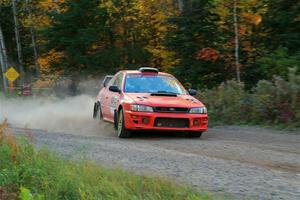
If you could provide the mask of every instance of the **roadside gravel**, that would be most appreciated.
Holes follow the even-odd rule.
[[[65,156],[76,159],[81,158],[94,160],[104,165],[116,167],[120,167],[140,173],[167,177],[181,183],[191,184],[195,189],[202,189],[211,191],[215,193],[226,194],[237,199],[286,199],[296,200],[300,199],[300,134],[277,131],[260,128],[240,126],[223,126],[212,128],[199,139],[187,139],[177,134],[147,133],[137,135],[132,139],[118,139],[115,135],[111,125],[93,124],[99,127],[99,131],[75,133],[58,133],[39,130],[13,128],[17,134],[33,134],[37,147],[45,146]]]

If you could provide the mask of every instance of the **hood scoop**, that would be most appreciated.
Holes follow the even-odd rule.
[[[148,97],[144,97],[138,96],[136,98],[141,101],[144,101],[142,100],[148,99]]]
[[[184,100],[186,100],[194,103],[196,103],[198,102],[193,99],[190,99],[188,98]]]

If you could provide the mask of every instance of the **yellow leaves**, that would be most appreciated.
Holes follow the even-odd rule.
[[[0,0],[0,6],[3,5],[4,6],[5,5],[6,6],[10,4],[11,2],[11,0]]]
[[[61,71],[56,71],[56,73],[52,74],[54,73],[51,73],[51,66],[53,64],[58,63],[63,59],[64,55],[62,52],[56,52],[56,51],[52,49],[46,54],[38,58],[38,64],[40,68],[41,78],[41,79],[37,81],[34,85],[34,87],[47,87],[52,85],[53,84],[53,80],[48,78],[49,77],[48,74],[51,74],[53,77],[58,76],[63,72]]]
[[[175,27],[166,21],[171,16],[176,15],[174,8],[173,10],[173,5],[171,0],[163,0],[165,1],[157,0],[150,0],[148,1],[136,1],[135,9],[139,12],[137,14],[138,19],[137,21],[139,30],[142,30],[141,35],[148,42],[145,48],[152,56],[151,65],[158,67],[167,68],[175,64],[178,61],[174,61],[174,53],[168,50],[165,46],[164,42],[167,34],[169,30]]]
[[[54,82],[54,80],[50,79],[40,79],[36,81],[33,85],[34,88],[47,88],[53,86]]]
[[[66,11],[60,6],[64,3],[64,0],[54,0],[56,1],[50,0],[41,0],[36,2],[38,3],[35,5],[34,6],[34,10],[30,20],[29,18],[25,18],[22,22],[25,27],[33,26],[36,30],[42,29],[51,25],[51,17],[50,19],[47,13],[54,11],[58,12],[62,12]],[[40,14],[34,14],[34,12],[38,12]]]
[[[174,65],[178,64],[178,60],[174,60],[175,53],[167,49],[165,46],[161,45],[148,45],[146,48],[147,51],[152,54],[152,59],[150,64],[153,66],[160,67],[162,68],[160,69],[166,70],[170,67]]]
[[[66,1],[62,0],[54,0],[56,1],[50,0],[43,0],[39,2],[39,3],[42,9],[43,8],[44,10],[51,11],[56,10],[60,10],[60,5],[64,3]]]
[[[38,63],[40,67],[40,71],[43,72],[49,72],[52,63],[58,63],[63,57],[64,56],[62,52],[57,52],[53,49],[47,53],[47,54],[43,56],[38,58]]]
[[[117,12],[118,11],[116,7],[113,2],[113,1],[108,0],[108,1],[101,2],[99,6],[101,8],[105,8],[108,12],[109,16],[112,17],[113,13]]]

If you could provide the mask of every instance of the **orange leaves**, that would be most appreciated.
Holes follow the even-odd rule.
[[[208,47],[207,48],[203,48],[203,49],[197,52],[195,58],[198,60],[202,60],[216,62],[218,60],[219,56],[219,52],[216,50],[212,48]]]
[[[253,13],[243,12],[245,13],[241,13],[241,16],[247,23],[255,25],[259,25],[262,21],[262,16],[259,14]]]
[[[262,16],[260,15],[255,15],[254,17],[254,21],[255,25],[257,25],[261,23],[262,21]]]

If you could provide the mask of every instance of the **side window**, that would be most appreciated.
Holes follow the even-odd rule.
[[[120,90],[122,86],[123,77],[123,73],[121,73],[117,74],[117,75],[115,79],[116,80],[114,80],[112,85],[115,85],[119,87]]]
[[[114,76],[106,76],[102,82],[102,84],[104,87],[109,86],[109,84],[111,81],[113,77]]]
[[[108,83],[108,89],[110,85],[111,86],[112,86],[116,79],[116,76],[113,76]]]

